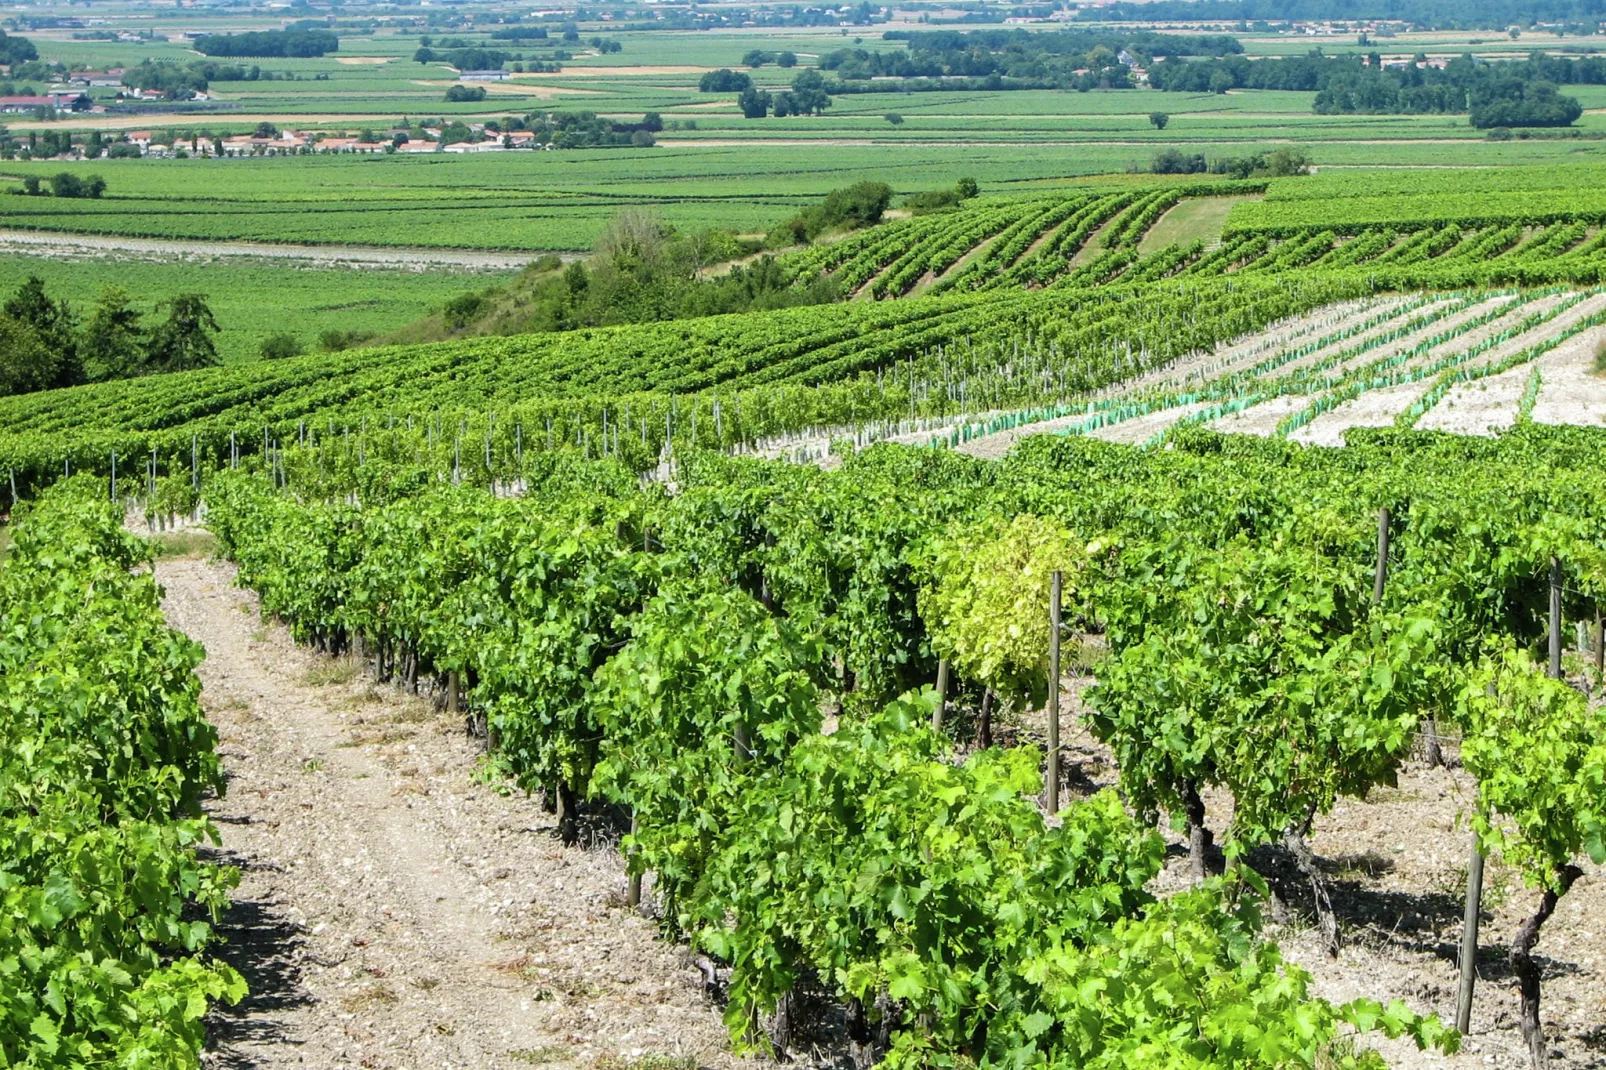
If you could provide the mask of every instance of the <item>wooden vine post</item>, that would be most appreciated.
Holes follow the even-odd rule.
[[[1593,643],[1594,666],[1598,677],[1606,671],[1606,632],[1602,632],[1604,622],[1601,610],[1597,607]]]
[[[939,659],[936,682],[937,704],[932,716],[932,727],[934,731],[942,731],[946,710],[949,681],[949,664],[947,658]]]
[[[1381,604],[1384,594],[1387,575],[1387,564],[1390,545],[1390,511],[1386,505],[1379,509],[1378,522],[1377,555],[1374,589],[1374,603]]]
[[[1481,895],[1484,873],[1484,858],[1477,834],[1473,831],[1471,838],[1459,972],[1459,985],[1456,1020],[1456,1027],[1463,1035],[1469,1032],[1473,996],[1476,979],[1476,965],[1481,905]]]
[[[633,909],[639,908],[641,903],[642,879],[640,872],[631,872],[628,880],[627,899],[627,905]],[[638,832],[638,820],[632,813],[630,828],[630,834],[633,838]],[[636,852],[634,845],[630,851],[633,856]]]
[[[1552,678],[1562,679],[1561,657],[1562,653],[1562,604],[1563,582],[1562,566],[1558,558],[1551,556],[1549,612],[1549,671]]]
[[[1049,611],[1050,629],[1048,680],[1048,725],[1047,786],[1047,808],[1050,815],[1059,811],[1060,696],[1062,571],[1056,570],[1052,573]]]

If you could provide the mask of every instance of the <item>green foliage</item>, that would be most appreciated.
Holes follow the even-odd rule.
[[[926,570],[929,584],[921,591],[920,608],[937,655],[948,658],[960,677],[985,684],[1005,699],[1039,705],[1046,699],[1051,575],[1056,569],[1064,574],[1064,598],[1074,601],[1079,577],[1089,558],[1099,556],[1106,547],[1099,539],[1084,544],[1056,522],[1024,514],[1009,521],[995,520],[956,526],[934,545]]]
[[[139,322],[142,314],[132,307],[132,297],[120,287],[108,286],[103,288],[93,314],[83,331],[81,349],[88,377],[95,381],[133,377],[138,374],[143,361],[145,333]]]
[[[779,231],[795,242],[809,241],[830,230],[859,228],[873,225],[879,222],[893,195],[892,187],[882,182],[862,182],[849,187],[830,191],[820,205],[806,210],[782,225]],[[770,244],[777,244],[776,235],[771,235]]]
[[[740,807],[752,777],[783,759],[799,740],[819,732],[821,713],[816,682],[820,659],[818,642],[794,621],[771,616],[743,593],[678,584],[665,587],[632,623],[629,642],[597,675],[594,715],[605,739],[604,757],[595,774],[595,791],[631,809],[639,826],[628,842],[634,871],[653,870],[666,903],[666,920],[685,929],[702,906],[695,897],[718,836]]]
[[[283,359],[300,355],[305,351],[302,343],[292,333],[282,332],[271,336],[263,341],[259,350],[259,358],[267,360]]]
[[[468,680],[471,715],[489,714],[497,761],[527,784],[557,776],[631,811],[636,827],[622,845],[633,872],[653,871],[668,925],[731,969],[727,1022],[741,1046],[765,1048],[764,1023],[804,983],[848,1004],[850,1018],[881,1020],[893,1039],[887,1065],[911,1067],[968,1058],[982,1065],[1013,1063],[1026,1051],[1056,1065],[1126,1065],[1170,1040],[1193,1066],[1380,1065],[1335,1047],[1341,1028],[1380,1029],[1451,1050],[1456,1040],[1432,1019],[1362,1001],[1339,1008],[1308,995],[1308,979],[1261,942],[1246,890],[1222,883],[1161,903],[1144,890],[1163,862],[1162,842],[1108,792],[1067,808],[1051,828],[1035,804],[1042,755],[1031,748],[956,756],[929,724],[935,696],[928,690],[881,704],[867,692],[822,732],[829,663],[909,657],[925,639],[896,622],[913,591],[907,558],[915,532],[932,528],[932,517],[903,517],[902,493],[937,515],[992,517],[977,497],[1011,501],[1020,484],[994,481],[984,466],[939,454],[873,450],[832,475],[714,457],[690,460],[672,501],[622,481],[601,501],[594,491],[607,467],[593,463],[532,473],[528,500],[503,500],[466,487],[433,489],[383,461],[314,484],[310,454],[290,458],[303,498],[358,483],[369,505],[303,505],[252,476],[227,474],[210,487],[213,529],[269,607],[312,641],[339,644],[341,628],[420,658],[421,671],[458,671]],[[1023,516],[996,528],[1036,576],[1069,528]],[[861,630],[888,638],[880,654],[851,653],[843,638]],[[1029,464],[1015,471],[1059,502],[1054,476]],[[848,523],[874,501],[888,517]],[[1093,464],[1053,470],[1100,476]]]
[[[211,336],[221,330],[206,303],[204,294],[177,294],[157,307],[168,310],[168,318],[152,330],[147,344],[146,369],[153,372],[168,372],[187,371],[214,366],[218,363],[215,343]]]
[[[1149,1065],[1185,1068],[1248,1066],[1379,1068],[1387,1064],[1374,1051],[1348,1052],[1335,1041],[1342,1025],[1415,1040],[1419,1048],[1456,1052],[1460,1039],[1435,1017],[1418,1015],[1397,1001],[1386,1008],[1365,998],[1338,1007],[1310,996],[1310,974],[1285,962],[1275,946],[1258,939],[1259,917],[1253,898],[1219,879],[1153,904],[1141,917],[1117,920],[1107,933],[1083,948],[1064,941],[1042,952],[1025,966],[1026,977],[1041,989],[1045,1014],[1011,1016],[1006,1025],[1019,1044],[1015,1052],[1053,1067],[1125,1067]]]
[[[1157,872],[1163,856],[1156,834],[1136,827],[1111,793],[1070,808],[1062,826],[1049,830],[1029,798],[1041,788],[1036,751],[982,752],[957,766],[947,759],[945,742],[926,726],[935,697],[929,692],[897,701],[868,720],[799,742],[784,764],[751,783],[709,869],[694,940],[737,968],[725,1017],[736,1039],[755,1037],[755,1027],[805,971],[844,997],[869,1007],[882,992],[895,1002],[894,1028],[913,1046],[935,1057],[968,1047],[978,1035],[995,1054],[1006,1050],[986,1025],[996,1009],[1010,1012],[1035,999],[1017,970],[1022,959],[1055,940],[1079,942],[1152,901],[1141,885]]]
[[[1257,546],[1242,537],[1208,552],[1188,545],[1195,540],[1180,534],[1125,553],[1118,566],[1121,577],[1094,598],[1100,615],[1108,623],[1111,651],[1090,694],[1092,731],[1117,751],[1124,787],[1137,806],[1183,811],[1187,795],[1207,783],[1229,787],[1235,801],[1231,834],[1234,850],[1271,840],[1290,827],[1304,830],[1314,814],[1328,812],[1340,795],[1363,796],[1374,784],[1389,783],[1410,747],[1421,711],[1430,704],[1435,650],[1432,625],[1426,619],[1399,619],[1369,611],[1369,573],[1348,551],[1356,543],[1318,514]]]
[[[130,571],[147,560],[146,547],[121,529],[121,510],[108,503],[97,480],[82,480],[55,489],[23,520],[0,574],[0,678],[0,849],[6,861],[0,891],[7,923],[0,927],[0,959],[9,964],[0,1002],[0,1048],[14,1065],[53,1067],[124,1064],[198,1068],[204,1016],[213,1001],[237,1002],[246,990],[236,971],[203,955],[237,875],[197,860],[196,847],[217,834],[199,810],[202,792],[224,788],[214,749],[216,736],[199,707],[198,646],[164,625],[151,575]]]
[[[1528,885],[1541,888],[1554,887],[1561,869],[1586,853],[1597,865],[1606,861],[1606,714],[1566,682],[1545,676],[1524,651],[1509,648],[1490,652],[1471,669],[1457,709],[1465,732],[1462,759],[1479,784],[1473,826],[1486,851],[1498,852],[1519,869]]]

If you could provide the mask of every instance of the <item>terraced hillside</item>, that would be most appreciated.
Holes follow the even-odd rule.
[[[1091,189],[1073,197],[987,202],[896,221],[788,256],[783,266],[798,281],[824,271],[866,300],[696,319],[360,350],[0,399],[0,465],[21,493],[70,471],[177,471],[315,443],[326,467],[387,452],[480,480],[518,475],[531,451],[618,455],[645,473],[684,445],[821,458],[843,441],[1014,439],[1025,426],[1146,441],[1174,426],[1199,424],[1334,444],[1347,426],[1506,427],[1526,418],[1595,420],[1590,355],[1606,305],[1593,287],[1606,264],[1606,232],[1581,204],[1576,218],[1501,217],[1404,229],[1344,223],[1354,206],[1306,206],[1333,219],[1282,233],[1259,213],[1286,201],[1246,201],[1241,184]],[[1171,211],[1236,194],[1221,242],[1144,243]],[[1546,383],[1563,383],[1583,401],[1562,403]],[[1304,178],[1270,188],[1302,193]]]
[[[1315,309],[1120,383],[1085,402],[985,414],[912,430],[896,429],[886,437],[910,444],[948,443],[974,455],[998,456],[1026,434],[1078,434],[1132,444],[1155,444],[1177,429],[1200,425],[1217,431],[1274,437],[1305,444],[1343,445],[1346,432],[1355,427],[1394,427],[1488,435],[1528,422],[1592,426],[1606,423],[1606,378],[1596,372],[1599,351],[1606,345],[1606,290],[1557,287],[1379,295]]]
[[[1082,194],[1038,200],[973,202],[961,208],[901,219],[783,257],[784,273],[797,284],[827,275],[847,294],[866,300],[1015,288],[1075,288],[1119,282],[1144,283],[1170,278],[1279,273],[1304,268],[1323,271],[1360,269],[1387,277],[1389,284],[1419,286],[1452,285],[1465,281],[1527,284],[1600,278],[1606,265],[1606,217],[1587,199],[1564,200],[1542,192],[1473,198],[1473,210],[1426,215],[1420,207],[1388,213],[1362,198],[1340,198],[1337,207],[1305,194],[1304,179],[1287,179],[1268,187],[1267,183],[1228,183],[1091,189]],[[1171,229],[1158,226],[1172,212],[1193,212],[1202,204],[1231,203],[1219,234],[1161,244],[1145,238]],[[1449,193],[1415,198],[1444,203]],[[1401,196],[1383,200],[1395,207],[1412,199]]]

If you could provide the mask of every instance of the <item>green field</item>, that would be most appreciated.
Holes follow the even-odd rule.
[[[282,332],[294,335],[310,350],[315,349],[319,333],[330,330],[384,334],[427,314],[452,296],[508,278],[508,273],[472,273],[295,266],[236,258],[170,262],[102,257],[71,260],[38,256],[8,255],[0,258],[0,294],[8,296],[30,275],[44,279],[50,296],[67,299],[81,318],[87,318],[103,286],[118,286],[129,292],[149,324],[161,318],[153,306],[176,293],[203,293],[222,330],[216,340],[220,358],[226,363],[254,360],[263,339]]]

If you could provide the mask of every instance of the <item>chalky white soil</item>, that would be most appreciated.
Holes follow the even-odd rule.
[[[593,1068],[600,1058],[691,1057],[705,1067],[736,1067],[718,1010],[703,996],[700,973],[681,949],[656,937],[656,925],[624,907],[625,876],[615,847],[564,848],[552,819],[533,799],[481,778],[478,745],[434,704],[344,670],[338,661],[295,646],[283,628],[261,622],[254,594],[233,587],[233,567],[195,559],[161,560],[157,569],[169,621],[205,646],[203,703],[218,731],[229,791],[208,808],[223,833],[220,860],[239,866],[243,880],[222,929],[229,942],[221,952],[246,974],[252,993],[240,1007],[213,1013],[207,1066],[499,1070],[538,1065]]]

